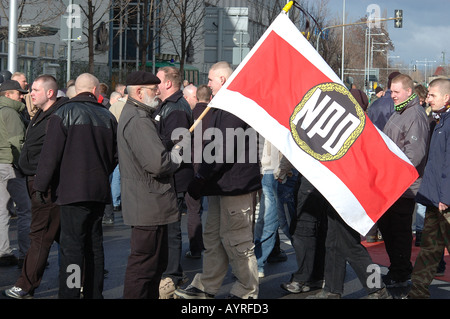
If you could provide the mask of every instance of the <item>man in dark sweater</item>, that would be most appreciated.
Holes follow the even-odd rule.
[[[75,84],[76,96],[61,106],[48,120],[48,128],[33,186],[39,200],[45,202],[45,195],[53,181],[57,181],[56,192],[56,202],[60,207],[61,232],[60,237],[60,250],[61,254],[59,298],[80,298],[81,278],[83,278],[83,298],[102,298],[104,262],[102,219],[105,205],[111,201],[109,177],[117,164],[117,147],[116,140],[117,122],[113,114],[98,102],[99,80],[91,74],[84,73],[77,78]]]

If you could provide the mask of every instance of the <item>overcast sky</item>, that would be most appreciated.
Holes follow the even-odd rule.
[[[381,10],[381,15],[387,8],[387,17],[390,18],[394,17],[394,9],[403,9],[403,28],[394,28],[394,21],[387,21],[389,35],[395,46],[395,51],[389,53],[390,56],[398,56],[400,57],[391,59],[392,64],[399,60],[403,61],[406,65],[413,64],[417,64],[418,68],[423,69],[425,63],[415,63],[418,61],[437,61],[434,63],[427,63],[434,71],[437,66],[442,64],[443,58],[442,52],[445,52],[445,63],[449,64],[450,58],[450,1],[448,0],[376,0],[345,0],[345,7],[347,15],[347,19],[346,23],[354,22],[366,15],[368,6],[374,4],[379,6]],[[330,13],[334,16],[342,18],[343,0],[329,0],[329,5]]]

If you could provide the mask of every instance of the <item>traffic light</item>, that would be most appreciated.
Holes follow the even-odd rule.
[[[403,10],[394,10],[394,15],[396,19],[394,22],[394,27],[397,28],[402,28],[403,20]]]

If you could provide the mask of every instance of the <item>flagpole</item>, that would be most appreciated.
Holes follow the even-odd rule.
[[[206,114],[207,114],[211,107],[209,106],[207,106],[204,111],[203,111],[199,117],[193,124],[189,130],[192,133],[196,127],[200,122]]]
[[[193,124],[190,128],[189,131],[192,133],[196,127],[207,113],[208,113],[211,107],[209,106],[207,106],[204,111],[203,111],[199,117]],[[284,7],[282,11],[283,12],[287,14],[288,12],[292,7],[294,3],[294,1],[289,1]]]

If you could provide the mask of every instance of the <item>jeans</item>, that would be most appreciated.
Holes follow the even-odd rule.
[[[423,205],[419,203],[416,203],[416,211],[415,228],[416,232],[421,232],[423,231],[425,215],[426,210],[426,206]]]
[[[114,207],[118,207],[121,206],[121,192],[120,175],[119,166],[118,164],[111,175],[111,181],[110,183],[111,185],[112,203]]]
[[[19,258],[24,259],[27,252],[30,246],[30,238],[29,238],[31,219],[31,200],[29,195],[27,186],[26,177],[18,170],[14,168],[15,173],[16,177],[9,180],[8,181],[7,189],[12,199],[16,205],[18,236]]]
[[[278,182],[271,173],[265,173],[262,178],[262,193],[258,218],[255,227],[255,253],[258,265],[258,271],[262,272],[266,261],[272,250],[275,244],[276,236],[279,225],[278,216],[278,197],[277,192],[278,186]]]
[[[10,247],[9,234],[9,220],[10,218],[7,206],[9,199],[12,198],[16,204],[16,211],[17,211],[19,258],[24,258],[30,244],[29,236],[31,220],[31,204],[26,185],[26,181],[24,176],[10,164],[1,163],[0,166],[0,256],[11,255],[12,253],[12,248]]]
[[[10,198],[10,195],[7,189],[8,180],[15,178],[15,173],[13,168],[11,164],[0,163],[0,257],[10,255],[12,254],[12,248],[10,247],[9,232],[9,222],[10,218],[9,213],[7,207],[8,202]]]
[[[60,270],[59,299],[80,299],[80,286],[76,285],[77,279],[81,282],[81,278],[73,277],[78,274],[72,267],[76,267],[81,273],[83,280],[83,294],[85,299],[103,299],[104,267],[104,256],[103,241],[102,218],[105,204],[97,202],[84,202],[65,205],[61,205],[60,210],[61,229],[60,238]]]

